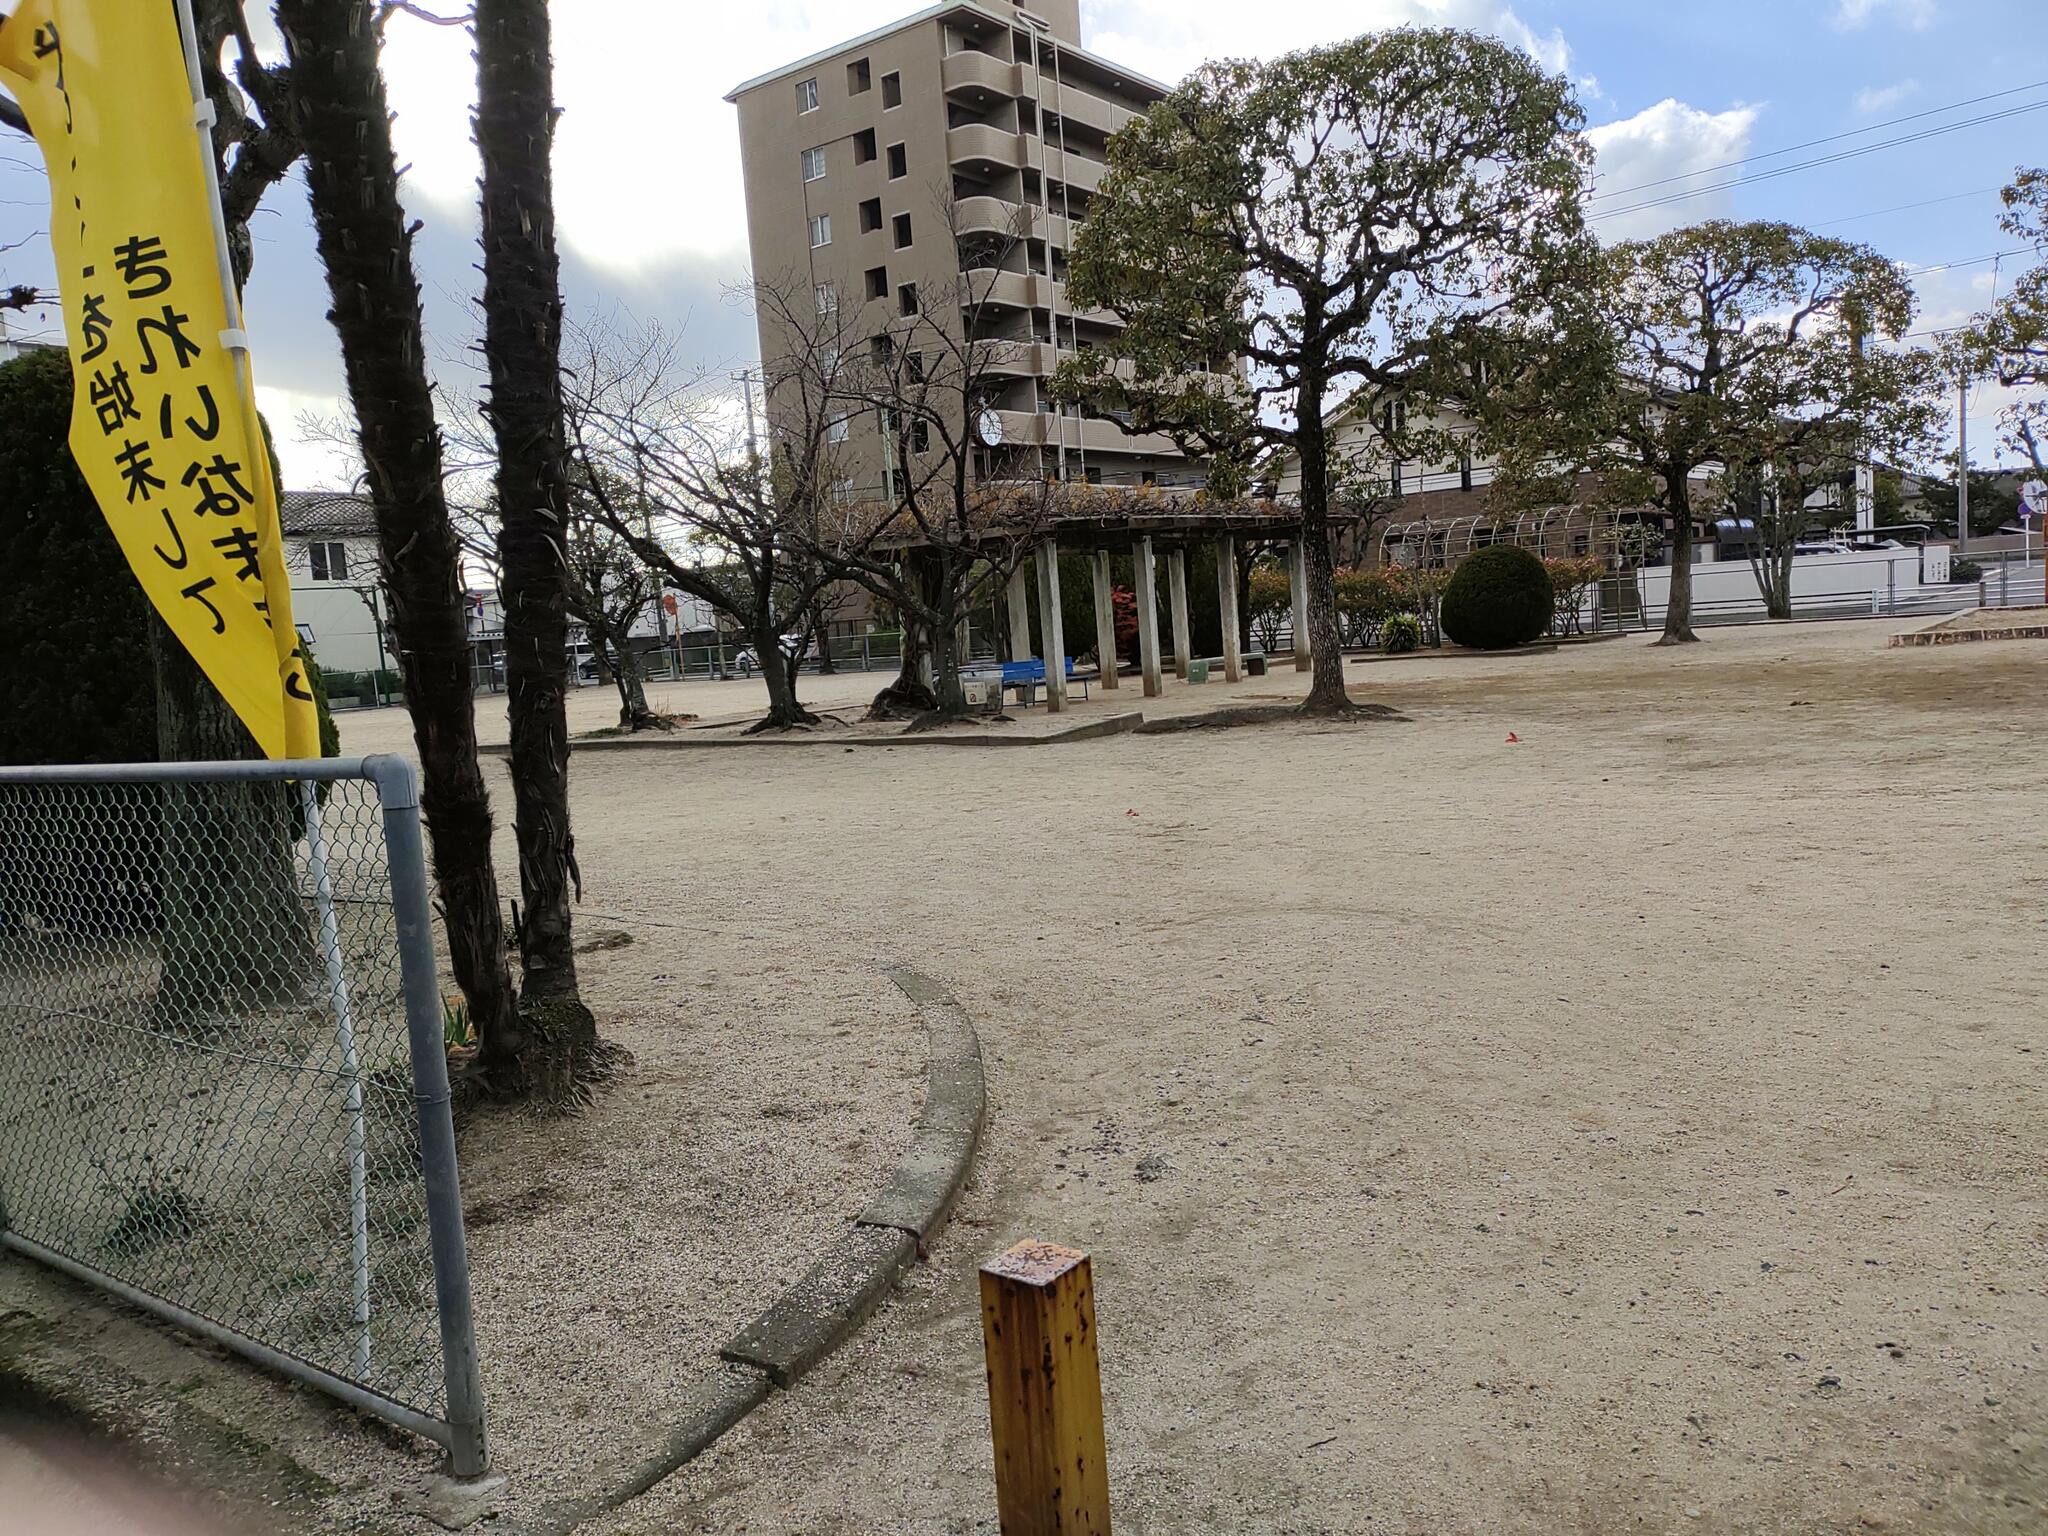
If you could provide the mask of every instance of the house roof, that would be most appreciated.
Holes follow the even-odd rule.
[[[318,491],[285,491],[280,508],[282,530],[285,535],[339,534],[374,535],[377,531],[372,500],[367,497],[344,492]]]

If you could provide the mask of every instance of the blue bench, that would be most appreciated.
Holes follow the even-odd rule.
[[[1035,701],[1035,693],[1046,684],[1045,664],[1042,659],[1032,658],[1028,660],[997,663],[983,663],[963,670],[963,677],[992,678],[999,674],[1003,691],[1016,690],[1020,704],[1028,706]],[[1079,684],[1083,700],[1089,699],[1089,684],[1100,675],[1096,671],[1077,669],[1073,657],[1063,657],[1065,674],[1070,685]]]

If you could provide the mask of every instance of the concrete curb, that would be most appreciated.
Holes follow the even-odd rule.
[[[787,1389],[854,1334],[918,1257],[927,1239],[939,1230],[972,1165],[985,1115],[986,1094],[979,1039],[969,1021],[943,985],[907,967],[885,967],[885,974],[921,1011],[929,1036],[927,1093],[912,1141],[887,1185],[832,1243],[810,1270],[722,1348],[719,1370],[692,1386],[683,1416],[658,1449],[623,1474],[603,1494],[551,1506],[542,1529],[560,1535],[645,1493],[701,1454],[779,1388]]]
[[[1918,647],[2015,639],[2048,639],[2048,623],[2011,624],[1999,629],[1943,627],[1961,619],[1968,619],[1985,613],[2022,614],[2032,611],[2027,609],[1988,610],[1980,607],[1952,615],[1945,615],[1933,623],[1919,629],[1891,636],[1888,642],[1889,648]]]
[[[940,731],[845,738],[829,735],[747,738],[711,737],[692,740],[681,736],[661,735],[570,740],[572,753],[621,753],[761,748],[795,750],[915,747],[1032,747],[1102,738],[1133,731],[1144,717],[1132,710],[1047,733],[1010,735],[988,732],[950,732]],[[509,745],[481,745],[480,757],[508,758]]]

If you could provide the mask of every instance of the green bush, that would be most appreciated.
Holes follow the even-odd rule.
[[[1458,565],[1443,593],[1440,622],[1444,635],[1458,645],[1479,649],[1503,649],[1522,645],[1544,634],[1551,621],[1554,599],[1551,577],[1541,560],[1530,551],[1514,545],[1494,545],[1475,551]]]
[[[1983,567],[1979,562],[1966,558],[1952,560],[1950,568],[1950,580],[1953,584],[1976,583],[1983,579]]]
[[[1401,654],[1416,651],[1421,647],[1423,636],[1421,620],[1414,613],[1395,613],[1383,620],[1380,633],[1386,654]]]

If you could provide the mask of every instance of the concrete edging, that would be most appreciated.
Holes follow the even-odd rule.
[[[689,1393],[688,1412],[662,1445],[603,1494],[551,1508],[548,1529],[560,1533],[637,1498],[693,1460],[780,1388],[787,1389],[854,1334],[921,1254],[928,1239],[940,1229],[971,1168],[985,1116],[986,1094],[979,1036],[944,985],[907,967],[889,966],[883,972],[918,1008],[928,1030],[927,1091],[911,1143],[885,1186],[806,1273],[720,1349],[721,1368]]]
[[[569,740],[572,753],[623,753],[764,748],[798,750],[916,747],[1034,747],[1113,736],[1133,730],[1144,717],[1133,710],[1043,733],[1007,735],[993,732],[932,731],[882,736],[838,737],[829,734],[773,737],[706,737],[693,740],[681,735],[646,735]],[[478,747],[481,757],[509,758],[509,745],[491,744]]]
[[[1887,645],[1893,648],[1916,647],[2015,639],[2048,639],[2048,623],[2010,624],[2001,628],[1949,628],[1951,624],[1987,613],[2027,613],[2028,609],[1988,609],[1981,606],[1950,615],[1944,615],[1929,625],[1891,636]]]

